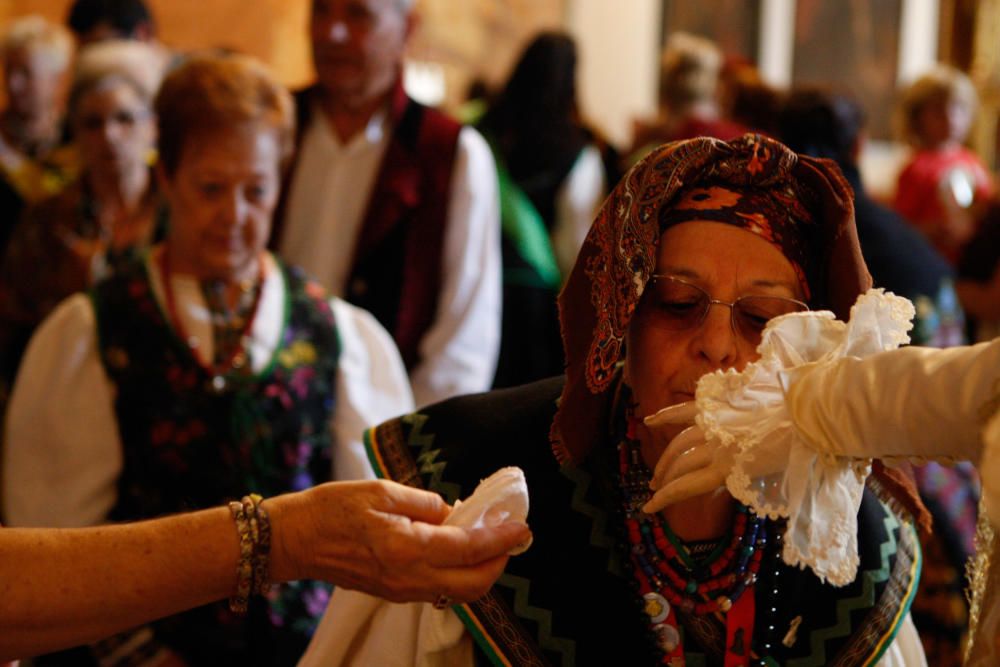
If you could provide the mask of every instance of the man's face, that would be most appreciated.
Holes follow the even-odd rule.
[[[314,63],[320,87],[328,97],[349,105],[362,104],[380,98],[390,91],[398,76],[411,23],[407,13],[401,6],[401,0],[313,0],[310,27]]]

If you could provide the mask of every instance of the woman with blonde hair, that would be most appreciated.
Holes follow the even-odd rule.
[[[159,157],[157,177],[170,213],[166,240],[83,295],[66,299],[39,328],[30,344],[10,401],[4,455],[3,501],[8,521],[15,526],[82,526],[108,521],[133,520],[221,504],[257,492],[267,497],[333,480],[371,477],[360,436],[366,425],[413,408],[405,370],[391,339],[370,315],[334,298],[265,250],[284,168],[292,150],[294,116],[291,96],[261,64],[245,56],[198,55],[169,73],[156,99]],[[189,664],[293,664],[302,651],[329,594],[329,585],[307,580],[269,588],[266,573],[242,569],[238,604],[202,607],[89,648],[99,659],[180,659]]]
[[[896,210],[920,230],[943,255],[954,263],[964,245],[975,231],[975,205],[985,203],[994,193],[992,178],[979,157],[964,146],[978,105],[978,99],[973,84],[963,72],[948,66],[938,66],[919,78],[904,91],[899,108],[897,123],[903,136],[913,145],[914,153],[898,177],[895,205]]]

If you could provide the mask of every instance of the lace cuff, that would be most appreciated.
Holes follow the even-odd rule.
[[[699,414],[697,421],[707,435],[730,449],[733,466],[725,481],[730,494],[759,514],[788,520],[782,557],[791,566],[810,567],[819,578],[835,585],[846,585],[855,579],[859,560],[857,545],[857,515],[870,462],[816,451],[795,429],[785,402],[785,390],[795,374],[806,373],[812,368],[846,356],[862,357],[896,348],[908,341],[915,309],[908,300],[876,288],[861,296],[852,308],[849,323],[837,321],[832,312],[820,311],[790,314],[771,321],[758,348],[760,359],[739,372],[732,370],[704,376],[698,383],[696,398]]]

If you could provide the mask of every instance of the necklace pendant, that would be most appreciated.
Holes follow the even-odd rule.
[[[670,624],[665,623],[655,626],[654,631],[660,648],[667,654],[671,653],[680,645],[680,638],[678,630]]]
[[[220,394],[224,392],[227,388],[228,383],[225,377],[221,375],[216,375],[210,380],[211,388],[215,393]]]
[[[670,606],[667,600],[661,594],[654,592],[649,592],[644,595],[645,606],[643,607],[653,624],[661,623],[667,619],[670,611]]]

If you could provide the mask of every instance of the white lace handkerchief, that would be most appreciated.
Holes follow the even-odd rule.
[[[795,313],[777,318],[768,324],[759,347],[760,359],[739,372],[733,370],[705,375],[698,383],[696,398],[699,414],[696,420],[709,438],[717,439],[724,447],[732,447],[734,465],[725,482],[730,493],[758,514],[788,519],[782,556],[786,564],[811,568],[819,578],[840,586],[855,580],[859,559],[857,545],[857,515],[870,462],[821,454],[804,441],[792,423],[784,400],[789,374],[808,365],[828,363],[844,356],[863,357],[893,349],[908,341],[915,309],[908,300],[876,288],[861,296],[851,310],[849,323],[838,321],[830,311]]]

